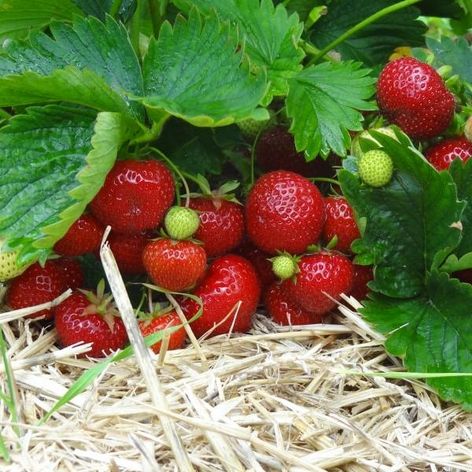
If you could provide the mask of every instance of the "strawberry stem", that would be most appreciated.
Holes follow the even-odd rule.
[[[186,198],[184,206],[188,208],[190,203],[190,190],[187,181],[182,173],[179,169],[163,152],[156,148],[152,147],[151,150],[159,155],[174,172],[178,176],[182,183],[184,187],[185,191],[185,198]],[[177,206],[180,206],[181,200],[181,196],[178,190],[176,192],[176,200]]]
[[[330,43],[324,48],[308,62],[308,66],[312,65],[319,61],[323,56],[350,37],[374,22],[385,16],[412,5],[420,2],[422,0],[405,0],[389,6],[378,11],[352,27]]]

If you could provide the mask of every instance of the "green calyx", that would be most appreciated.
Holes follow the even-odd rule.
[[[367,152],[359,159],[358,168],[360,177],[365,184],[374,187],[382,187],[389,183],[392,177],[393,171],[393,164],[392,160],[388,154],[381,150],[372,150]]]
[[[284,280],[288,279],[294,276],[298,271],[298,266],[296,258],[290,255],[286,254],[282,254],[271,259],[272,263],[272,269],[274,273],[279,279]]]
[[[351,150],[351,154],[360,159],[364,153],[361,148],[360,143],[360,139],[368,139],[372,141],[376,144],[379,144],[377,140],[372,136],[370,132],[372,130],[368,129],[361,132],[352,142]],[[379,128],[371,128],[375,131],[385,135],[394,138],[392,139],[397,139],[394,130],[390,127],[381,127]]]
[[[200,220],[197,212],[192,209],[184,207],[175,206],[170,208],[165,217],[164,223],[167,234],[173,239],[180,240],[191,238],[198,228],[200,223]]]

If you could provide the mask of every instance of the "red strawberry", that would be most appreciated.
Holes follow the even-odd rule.
[[[117,162],[108,175],[102,188],[91,203],[90,208],[95,217],[105,225],[109,225],[116,231],[126,233],[138,233],[156,228],[162,221],[166,212],[173,202],[175,188],[172,174],[165,165],[155,160],[124,160]]]
[[[322,316],[309,312],[305,310],[294,302],[290,297],[289,291],[287,286],[287,282],[275,283],[270,286],[265,295],[265,303],[267,310],[274,321],[282,325],[298,325],[318,323],[322,321]]]
[[[153,334],[170,327],[177,326],[181,324],[180,318],[174,310],[162,316],[157,316],[150,319],[143,319],[139,321],[139,325],[141,332],[144,337]],[[184,345],[186,338],[186,334],[185,330],[183,327],[171,333],[169,337],[169,342],[168,349],[179,349]],[[152,345],[151,348],[156,354],[159,353],[162,342],[160,341]]]
[[[250,238],[257,247],[270,254],[275,254],[279,251],[286,251],[294,254],[303,252],[311,244],[317,242],[322,230],[325,220],[325,207],[323,198],[317,187],[308,180],[298,174],[287,171],[275,171],[264,175],[256,182],[249,195],[246,206],[246,215],[247,231]]]
[[[6,302],[9,307],[13,309],[17,309],[29,307],[51,301],[56,298],[66,290],[66,281],[62,271],[54,261],[47,261],[43,268],[38,262],[27,268],[21,275],[12,280],[8,289],[6,296]],[[53,316],[52,310],[42,310],[29,316],[29,318],[35,318],[43,316],[47,319],[51,319]]]
[[[65,282],[66,288],[75,289],[82,288],[84,285],[84,275],[80,264],[77,259],[67,257],[63,257],[58,259],[54,261],[59,268],[62,272]]]
[[[303,153],[297,152],[293,137],[285,127],[281,126],[275,126],[262,133],[257,143],[255,154],[257,163],[262,170],[266,172],[277,170],[286,170],[298,173],[306,177],[333,177],[335,173],[330,163],[325,160],[320,158],[307,162]]]
[[[149,236],[145,233],[133,234],[133,235],[114,232],[111,232],[108,239],[110,246],[115,258],[120,271],[129,275],[133,275],[144,274],[146,271],[142,260],[144,248],[145,248],[149,241]]]
[[[304,309],[319,315],[323,315],[327,313],[336,306],[336,302],[342,293],[349,294],[352,287],[354,275],[354,270],[353,265],[349,259],[339,253],[326,251],[303,256],[298,263],[299,272],[296,274],[296,278],[289,281],[287,285],[290,297]]]
[[[377,86],[377,99],[380,109],[392,123],[396,124],[413,139],[428,139],[438,136],[447,128],[453,117],[455,105],[454,97],[447,89],[440,75],[430,66],[411,57],[405,57],[389,62],[380,74]]]
[[[360,234],[354,216],[352,208],[344,197],[325,197],[326,221],[323,230],[323,238],[325,243],[329,243],[333,237],[337,237],[336,249],[347,254],[351,252],[350,246],[352,242],[360,237]]]
[[[185,240],[179,241],[163,238],[149,242],[145,248],[143,254],[143,261],[146,271],[153,282],[158,286],[171,291],[182,291],[192,288],[202,276],[205,270],[207,259],[205,251],[201,246],[190,240]]]
[[[110,306],[103,300],[101,294],[95,295],[90,293],[87,295],[81,292],[75,292],[55,308],[55,325],[59,341],[62,346],[69,346],[81,342],[92,343],[92,349],[81,356],[104,357],[113,350],[121,349],[128,341],[126,330],[122,321],[117,315],[116,309]]]
[[[233,332],[247,332],[251,326],[251,318],[256,310],[260,294],[260,284],[254,268],[249,261],[237,255],[229,254],[216,259],[210,267],[205,277],[193,293],[203,301],[203,314],[191,323],[192,329],[196,336],[200,337],[214,326],[219,325],[212,331],[211,336],[230,332],[231,327]],[[187,319],[191,319],[198,311],[199,305],[193,300],[188,298],[183,300],[182,307]],[[236,308],[239,302],[239,309]]]
[[[450,275],[453,277],[457,278],[462,282],[472,284],[472,269],[466,269],[458,271],[457,271]]]
[[[257,248],[251,243],[247,241],[238,248],[237,253],[250,261],[253,265],[260,281],[262,292],[263,292],[273,283],[277,280],[272,269],[272,263],[269,259],[271,256]]]
[[[199,197],[190,199],[189,207],[199,212],[200,222],[199,228],[193,236],[198,240],[202,241],[208,257],[213,257],[221,255],[233,249],[238,246],[242,239],[244,234],[244,214],[240,204],[217,197]]]
[[[373,271],[371,266],[363,266],[354,264],[354,278],[352,288],[349,294],[359,301],[365,300],[369,291],[367,284],[373,279]]]
[[[92,253],[98,250],[100,245],[104,230],[103,226],[91,215],[84,214],[76,221],[72,225],[62,239],[61,239],[55,244],[54,249],[57,254],[68,256],[79,256],[88,253]]]
[[[454,159],[458,158],[465,162],[472,156],[472,143],[463,137],[456,137],[452,138],[444,139],[432,146],[426,151],[425,155],[428,161],[439,171],[449,168]]]

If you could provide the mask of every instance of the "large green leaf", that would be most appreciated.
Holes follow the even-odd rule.
[[[242,63],[242,54],[237,49],[238,45],[231,27],[221,23],[215,15],[204,19],[194,10],[187,20],[179,15],[173,27],[167,22],[163,24],[158,40],[151,40],[148,53],[144,61],[144,73],[146,96],[143,102],[151,111],[154,117],[167,114],[179,117],[197,126],[221,126],[252,117],[267,117],[267,111],[256,109],[264,94],[266,87],[266,81],[263,75],[256,77],[251,76]]]
[[[447,172],[438,173],[411,144],[405,135],[397,131],[399,141],[379,133],[371,132],[393,160],[395,170],[391,182],[386,186],[379,188],[370,187],[362,183],[357,175],[346,170],[342,170],[339,175],[343,193],[355,210],[358,219],[365,219],[365,230],[362,238],[354,243],[353,248],[362,262],[375,264],[375,280],[369,285],[373,290],[392,297],[406,298],[416,296],[424,291],[426,272],[439,266],[458,244],[461,236],[460,222],[465,202],[458,202],[456,188],[451,176]],[[360,145],[375,146],[371,141],[362,141]]]
[[[72,0],[80,9],[88,15],[94,16],[102,20],[106,19],[106,13],[111,13],[112,7],[115,7],[116,0]],[[118,17],[121,21],[126,22],[135,10],[137,0],[120,0],[118,7]]]
[[[435,54],[435,65],[438,67],[444,65],[448,65],[452,67],[453,73],[459,75],[461,79],[472,84],[472,46],[469,45],[465,38],[459,38],[456,40],[447,37],[443,37],[440,42],[432,38],[427,38],[426,41],[427,47]]]
[[[72,0],[35,0],[34,2],[23,0],[0,0],[0,38],[5,37],[25,37],[31,30],[40,29],[48,25],[54,20],[71,21],[75,15],[81,15],[82,13],[80,9],[76,7]]]
[[[459,258],[472,251],[472,160],[470,160],[464,164],[460,159],[456,159],[452,164],[449,170],[456,185],[459,199],[464,200],[467,204],[461,218],[462,228],[463,226],[461,242],[458,247],[454,250],[454,254]]]
[[[412,372],[431,373],[472,373],[472,332],[470,328],[470,322],[472,315],[472,285],[461,283],[456,279],[450,279],[447,274],[434,272],[427,278],[425,295],[412,299],[405,300],[391,299],[377,295],[370,301],[365,302],[365,308],[361,309],[362,314],[380,331],[388,336],[386,347],[391,354],[402,357],[407,368]],[[443,399],[460,403],[468,410],[472,410],[472,375],[470,376],[453,376],[427,379],[428,383],[435,388]]]
[[[50,105],[43,107],[33,107],[28,109],[26,114],[13,117],[8,125],[0,129],[0,234],[6,238],[11,247],[19,247],[24,261],[45,257],[56,241],[62,237],[73,222],[78,218],[101,187],[108,172],[112,167],[121,144],[130,137],[134,127],[119,114],[106,112],[97,114],[92,110],[71,106]]]
[[[370,66],[374,66],[385,62],[396,47],[421,45],[424,40],[422,36],[426,30],[425,25],[417,20],[420,11],[415,7],[409,7],[383,17],[353,35],[336,47],[336,51],[340,53],[343,60],[350,59],[359,60]],[[310,37],[313,43],[320,49],[327,45],[349,29],[378,11],[398,2],[394,0],[337,0],[330,3],[328,9],[328,14],[322,17],[315,25]]]
[[[143,95],[143,82],[139,62],[131,45],[125,28],[109,17],[105,24],[92,17],[78,20],[72,26],[56,22],[51,27],[52,37],[40,32],[33,33],[29,41],[11,41],[5,48],[6,55],[0,55],[0,106],[25,104],[56,100],[74,102],[104,111],[121,111],[128,110],[128,114],[142,118],[142,108],[138,103],[130,101],[129,95]]]
[[[306,152],[308,158],[313,159],[320,151],[323,156],[327,156],[331,150],[340,155],[346,155],[346,149],[350,147],[350,138],[348,130],[362,130],[362,116],[359,110],[370,110],[375,109],[375,105],[367,100],[373,95],[375,78],[369,76],[369,70],[361,69],[359,64],[347,62],[335,64],[331,63],[325,63],[307,68],[290,81],[290,88],[287,100],[287,112],[292,121],[291,130],[294,134],[297,150]]]
[[[215,10],[222,19],[231,21],[237,27],[234,31],[242,35],[245,51],[250,58],[252,67],[257,70],[264,67],[267,71],[270,87],[264,100],[265,105],[271,102],[273,96],[287,95],[288,89],[288,79],[302,68],[301,63],[304,56],[303,50],[297,45],[303,30],[303,26],[297,14],[289,15],[287,11],[283,5],[274,6],[271,0],[229,0],[225,1],[215,0],[176,0],[176,4],[186,11],[196,7],[205,14],[211,15]]]

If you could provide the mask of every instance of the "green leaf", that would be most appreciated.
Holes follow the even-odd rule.
[[[435,66],[439,67],[443,65],[448,65],[452,67],[453,73],[458,75],[466,82],[472,83],[472,46],[469,45],[465,38],[459,38],[456,40],[446,37],[442,37],[441,42],[429,37],[426,40],[426,45],[435,54]]]
[[[80,9],[88,15],[94,16],[103,21],[106,17],[106,13],[111,13],[111,9],[116,1],[119,1],[120,4],[118,8],[118,16],[121,21],[126,22],[132,15],[136,7],[136,2],[137,0],[72,0]]]
[[[51,27],[52,37],[40,32],[33,33],[28,41],[11,41],[5,48],[5,55],[0,55],[0,106],[9,106],[39,103],[49,101],[66,101],[86,105],[101,111],[120,111],[139,118],[143,117],[143,109],[137,102],[131,102],[129,95],[143,95],[143,82],[139,62],[131,45],[125,28],[109,17],[104,24],[92,17],[78,20],[72,26],[56,22]]]
[[[113,165],[120,146],[130,135],[134,127],[119,114],[105,112],[97,114],[92,110],[70,106],[49,105],[44,107],[32,107],[23,115],[18,115],[10,120],[9,124],[0,130],[0,232],[11,247],[19,247],[22,261],[29,261],[46,257],[54,243],[62,237],[70,226],[82,213],[103,184],[106,176]]]
[[[455,159],[450,167],[449,171],[456,185],[459,199],[465,201],[467,204],[461,218],[462,228],[463,226],[461,242],[458,247],[454,250],[454,254],[459,258],[472,251],[472,159],[464,163],[459,159]]]
[[[423,35],[426,31],[426,26],[418,20],[419,10],[415,7],[408,7],[385,16],[364,28],[344,41],[336,47],[336,51],[341,54],[343,60],[351,59],[362,62],[367,65],[374,66],[385,62],[396,47],[422,45],[424,41]],[[326,46],[345,32],[363,20],[380,10],[396,3],[396,0],[337,0],[330,3],[328,9],[328,14],[322,17],[316,24],[310,36],[311,41],[320,49]]]
[[[378,330],[387,335],[386,348],[391,354],[402,357],[408,370],[415,372],[436,373],[472,373],[472,332],[469,327],[472,314],[472,286],[450,278],[444,273],[433,272],[426,280],[426,294],[417,298],[406,300],[391,299],[377,295],[370,301],[366,301],[362,313]],[[472,410],[472,376],[452,376],[450,377],[426,378],[427,383],[433,387],[443,399],[460,403],[468,410]]]
[[[371,289],[388,296],[403,298],[414,297],[424,291],[426,271],[437,268],[459,243],[461,235],[459,222],[464,208],[464,203],[457,200],[456,189],[450,174],[444,172],[438,173],[411,144],[406,136],[397,131],[399,141],[377,132],[370,132],[394,161],[394,174],[390,184],[381,188],[375,188],[362,184],[358,176],[346,170],[340,170],[339,177],[343,193],[353,207],[359,219],[367,219],[363,238],[356,241],[353,245],[353,249],[365,264],[369,262],[375,264],[375,280],[369,284]],[[374,146],[373,141],[363,140],[362,145]]]
[[[198,128],[180,120],[175,119],[167,123],[158,141],[158,146],[172,161],[180,170],[193,175],[201,174],[206,175],[212,174],[217,175],[221,174],[224,161],[224,157],[221,149],[215,142],[212,129],[202,128]]]
[[[350,141],[349,130],[362,130],[362,116],[359,110],[372,110],[376,108],[374,104],[367,100],[373,95],[375,79],[369,76],[369,70],[361,69],[359,64],[349,62],[345,63],[325,63],[307,68],[290,81],[290,89],[287,100],[287,112],[292,121],[291,130],[294,134],[297,151],[305,151],[309,159],[313,159],[320,151],[323,156],[327,156],[331,150],[341,156],[346,155],[346,149],[350,147]]]
[[[194,9],[187,20],[179,15],[173,27],[167,22],[162,25],[159,38],[151,41],[148,53],[144,61],[144,75],[146,95],[143,103],[152,111],[154,119],[158,116],[173,115],[183,119],[197,126],[223,126],[262,114],[266,116],[268,111],[255,109],[265,93],[266,81],[262,74],[257,77],[251,76],[242,63],[242,55],[234,38],[234,30],[227,25],[221,23],[216,16],[203,19]]]
[[[22,0],[0,0],[0,38],[5,37],[25,37],[31,30],[44,28],[50,24],[53,20],[72,21],[75,15],[82,15],[81,10],[77,8],[71,0],[35,0],[34,2]]]
[[[229,0],[225,1],[217,0],[181,0],[174,2],[186,12],[195,6],[202,12],[210,16],[215,10],[223,20],[228,20],[238,28],[233,30],[237,34],[241,34],[245,52],[249,56],[253,70],[266,69],[270,85],[263,103],[266,105],[271,102],[274,96],[285,96],[288,92],[288,79],[302,69],[301,61],[304,57],[304,51],[297,45],[303,31],[303,26],[297,14],[289,15],[287,11],[283,5],[274,6],[271,0]]]

